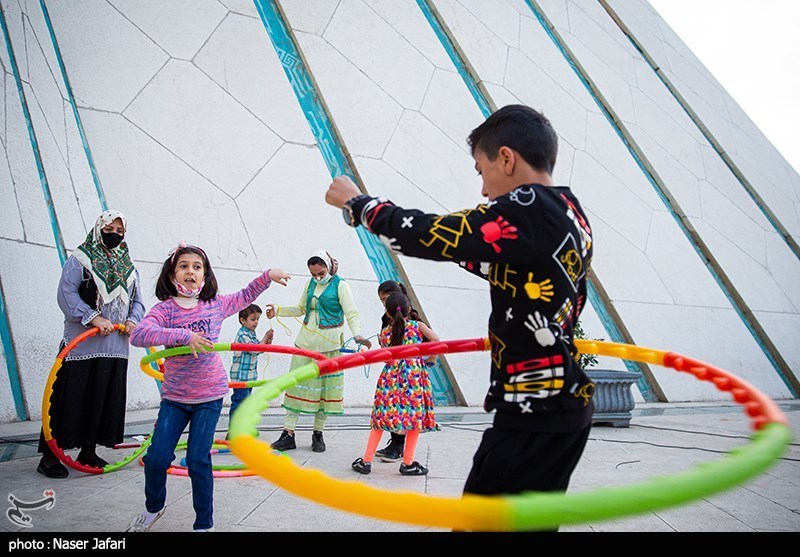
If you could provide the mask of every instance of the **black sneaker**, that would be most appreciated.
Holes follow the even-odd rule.
[[[387,446],[383,453],[380,457],[383,462],[387,462],[391,463],[399,461],[402,459],[404,451],[404,444],[395,444],[393,445]]]
[[[326,445],[323,438],[323,431],[314,431],[312,434],[312,443],[311,447],[313,452],[326,452]]]
[[[371,463],[363,461],[363,458],[359,457],[351,465],[352,469],[362,474],[366,475],[371,472]]]
[[[425,475],[428,473],[428,469],[423,466],[418,462],[414,461],[411,465],[406,465],[401,463],[399,470],[401,475],[408,476],[414,476]]]
[[[284,451],[296,449],[296,444],[294,435],[289,433],[285,428],[278,440],[270,445],[273,450]]]
[[[39,463],[36,471],[50,478],[61,479],[68,477],[69,473],[67,469],[60,461],[56,460],[56,462],[48,466],[42,457]]]
[[[382,449],[377,450],[375,454],[376,456],[381,457],[385,456],[387,452],[394,451],[396,446],[399,446],[401,453],[404,447],[405,437],[404,435],[393,432],[391,432],[391,438],[387,446]],[[394,463],[394,460],[390,461]]]

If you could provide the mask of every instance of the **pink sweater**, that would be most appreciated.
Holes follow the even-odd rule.
[[[194,308],[186,309],[179,306],[172,298],[161,302],[152,307],[130,336],[131,344],[139,347],[160,346],[173,347],[187,345],[194,332],[217,344],[224,319],[244,309],[269,287],[271,281],[266,270],[245,288],[233,294],[219,295],[208,301],[199,301]],[[222,398],[229,392],[227,373],[218,352],[199,352],[197,359],[191,354],[167,358],[164,363],[164,378],[161,391],[162,398],[175,402],[193,404],[206,402]]]

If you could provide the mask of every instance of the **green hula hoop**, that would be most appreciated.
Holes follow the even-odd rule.
[[[691,374],[698,379],[711,382],[720,390],[729,391],[750,417],[755,431],[748,444],[734,449],[721,459],[696,465],[685,472],[654,478],[629,486],[597,489],[589,492],[565,493],[534,492],[504,496],[484,496],[466,495],[458,499],[377,489],[361,482],[340,480],[317,471],[302,468],[254,437],[261,411],[284,390],[300,382],[326,374],[368,364],[406,357],[422,357],[438,354],[491,349],[487,338],[400,346],[346,355],[319,362],[313,362],[280,376],[254,391],[238,408],[229,430],[232,450],[247,466],[272,483],[302,497],[346,511],[386,520],[462,530],[508,531],[549,529],[563,525],[605,520],[672,507],[723,491],[750,479],[773,465],[784,452],[792,438],[792,433],[782,413],[772,401],[751,385],[726,371],[679,354],[617,343],[577,341],[578,348],[583,352],[660,365]]]

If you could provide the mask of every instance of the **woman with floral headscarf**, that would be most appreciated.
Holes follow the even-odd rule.
[[[111,447],[123,441],[129,344],[128,336],[143,317],[145,310],[139,286],[139,276],[130,257],[127,244],[124,239],[127,228],[127,218],[117,210],[106,210],[99,217],[84,241],[69,258],[63,267],[57,294],[58,304],[64,315],[64,330],[60,349],[82,333],[96,326],[100,332],[78,344],[66,357],[54,383],[50,404],[50,421],[53,437],[61,449],[81,448],[77,461],[82,464],[102,468],[108,463],[96,454],[96,445]],[[36,471],[52,478],[65,478],[69,472],[49,448],[41,434],[38,451],[43,454]],[[118,332],[113,327],[122,323],[125,329]]]
[[[296,305],[279,307],[272,304],[267,304],[266,315],[270,319],[275,316],[304,317],[303,324],[295,343],[297,347],[318,352],[330,358],[340,355],[339,350],[345,345],[344,326],[346,320],[356,343],[371,347],[371,342],[361,335],[361,322],[350,287],[338,274],[338,262],[325,250],[320,249],[307,260],[310,277]],[[282,406],[287,412],[282,433],[279,439],[270,445],[272,449],[283,451],[296,449],[295,428],[300,414],[312,414],[314,418],[311,449],[315,452],[323,452],[327,449],[323,437],[323,430],[328,414],[343,414],[344,373],[340,371],[306,381],[286,390]],[[290,367],[295,369],[310,362],[310,358],[294,355]]]

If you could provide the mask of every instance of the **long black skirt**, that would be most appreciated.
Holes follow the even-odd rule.
[[[110,447],[122,442],[125,422],[127,373],[128,362],[125,358],[96,357],[88,359],[64,362],[54,382],[49,415],[52,435],[62,450],[100,445]],[[50,452],[41,433],[38,452]]]

